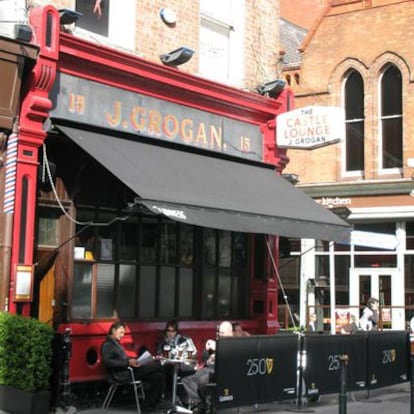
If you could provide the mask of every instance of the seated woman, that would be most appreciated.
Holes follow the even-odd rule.
[[[191,338],[180,333],[178,327],[178,322],[174,320],[166,322],[166,325],[163,338],[158,345],[157,350],[157,356],[162,356],[174,358],[182,358],[186,360],[196,360],[197,354],[196,346]],[[188,368],[188,364],[183,363],[179,370],[188,371],[193,371],[193,368]]]
[[[178,370],[178,376],[182,378],[192,374],[195,372],[195,365],[197,358],[197,350],[192,339],[189,337],[179,333],[178,322],[174,320],[166,322],[163,338],[158,345],[156,353],[158,357],[169,357],[175,359],[183,358],[185,361],[180,364]],[[172,384],[172,374],[173,366],[166,364],[165,366],[167,383],[166,384],[166,392],[170,392]]]
[[[102,362],[108,372],[117,383],[128,383],[131,379],[130,373],[127,367],[132,367],[134,371],[135,379],[139,379],[148,384],[148,388],[145,392],[145,400],[143,404],[144,408],[149,410],[157,408],[161,408],[166,404],[161,400],[165,375],[163,369],[158,361],[150,361],[141,366],[136,358],[129,358],[126,354],[120,342],[125,334],[125,324],[119,321],[112,324],[105,340],[101,347]]]

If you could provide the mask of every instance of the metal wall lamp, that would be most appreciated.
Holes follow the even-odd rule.
[[[286,86],[286,82],[284,80],[278,79],[258,86],[257,90],[259,94],[270,97],[275,98],[277,98]]]
[[[82,17],[82,13],[69,9],[61,9],[59,10],[58,10],[60,17],[60,24],[63,25],[68,25],[72,24],[76,22]]]
[[[162,63],[169,66],[178,66],[185,63],[189,61],[195,52],[194,50],[188,47],[184,46],[181,47],[171,52],[165,54],[161,54],[160,57]]]
[[[292,184],[294,185],[298,184],[299,180],[299,178],[298,174],[292,173],[285,173],[281,175],[281,176]]]

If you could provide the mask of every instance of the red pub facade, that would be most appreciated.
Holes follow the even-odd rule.
[[[11,256],[2,255],[10,272],[1,275],[5,291],[2,309],[35,317],[54,326],[58,333],[70,328],[72,344],[70,381],[100,380],[105,376],[100,361],[99,349],[111,323],[119,317],[127,322],[129,331],[125,344],[132,352],[142,345],[154,350],[166,320],[178,319],[183,332],[193,337],[200,350],[207,338],[214,337],[218,320],[239,320],[248,331],[259,334],[278,332],[277,298],[278,284],[277,268],[279,236],[308,237],[330,240],[342,239],[348,230],[342,221],[296,189],[280,175],[288,160],[285,150],[279,150],[275,143],[277,115],[293,107],[293,96],[287,88],[275,99],[225,86],[103,46],[91,43],[60,31],[58,11],[52,5],[31,9],[30,19],[40,51],[32,72],[25,79],[17,132],[18,141],[12,211],[2,212],[3,223],[12,217]]]

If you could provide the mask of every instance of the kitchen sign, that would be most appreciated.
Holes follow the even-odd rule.
[[[345,113],[343,108],[322,106],[308,106],[280,114],[277,118],[277,147],[282,148],[313,149],[337,143],[343,141],[345,137]]]

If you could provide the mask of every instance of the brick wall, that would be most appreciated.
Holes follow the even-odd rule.
[[[160,54],[169,52],[183,45],[191,47],[197,51],[199,47],[199,36],[200,14],[198,1],[178,0],[138,0],[136,15],[136,52],[146,59],[160,63]],[[253,1],[245,0],[244,45],[244,79],[241,86],[248,90],[255,90],[258,84],[276,79],[280,74],[278,55],[279,48],[279,28],[278,24],[279,12],[279,0],[269,0]],[[161,19],[159,13],[161,8],[168,8],[174,10],[177,16],[177,24],[173,27],[167,26]],[[198,55],[196,52],[192,59],[178,70],[182,71],[197,74],[198,70]],[[50,1],[44,0],[37,0],[36,5],[54,4],[58,8],[71,8],[75,3],[70,0]],[[122,5],[122,0],[112,0],[111,7]]]
[[[315,29],[304,51],[301,70],[291,71],[300,75],[299,84],[292,84],[296,93],[295,106],[318,105],[341,106],[344,74],[352,68],[358,69],[364,79],[365,87],[365,179],[401,178],[401,176],[383,176],[378,173],[378,83],[382,68],[389,62],[394,63],[402,73],[403,81],[404,178],[411,178],[412,169],[407,167],[407,159],[414,156],[414,123],[411,114],[414,110],[414,93],[411,69],[414,62],[412,50],[414,42],[414,31],[412,23],[414,16],[414,1],[382,1],[371,1],[372,6],[362,1],[352,3],[353,10],[348,9],[351,3],[332,8],[330,12]],[[290,150],[288,154],[290,161],[286,172],[294,172],[299,174],[301,184],[308,183],[325,183],[351,180],[344,177],[342,171],[343,148],[340,143],[332,146],[309,151]]]

